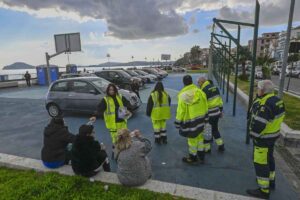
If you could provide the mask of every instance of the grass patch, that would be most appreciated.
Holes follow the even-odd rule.
[[[291,128],[296,130],[300,130],[300,99],[284,93],[283,100],[285,104],[286,112],[286,116],[284,122]],[[238,80],[238,88],[239,88],[248,95],[249,93],[249,88],[250,82],[248,81],[243,81],[239,79]],[[234,82],[234,77],[232,76],[231,75],[230,80],[233,84]]]
[[[187,73],[208,73],[208,69],[200,69],[198,70],[187,70]]]
[[[64,176],[57,173],[40,173],[33,171],[26,171],[11,169],[0,167],[0,199],[11,200],[17,200],[22,199],[31,200],[47,200],[51,199],[60,200],[67,200],[71,199],[76,200],[99,200],[97,199],[106,200],[125,200],[129,199],[132,200],[147,199],[151,200],[160,199],[164,200],[181,199],[168,194],[162,194],[140,189],[123,187],[119,185],[109,185],[108,191],[105,191],[104,186],[106,184],[99,182],[91,182],[86,178],[75,176]]]

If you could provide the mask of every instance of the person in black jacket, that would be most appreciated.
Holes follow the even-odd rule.
[[[24,77],[26,81],[27,86],[30,87],[31,87],[31,76],[27,70],[24,76]]]
[[[140,100],[139,90],[139,86],[140,88],[138,81],[136,80],[134,80],[131,85],[131,89],[133,93],[134,92],[138,97]]]
[[[44,130],[44,142],[43,147],[41,153],[41,158],[43,162],[44,165],[49,168],[57,168],[64,165],[64,164],[68,164],[68,163],[70,159],[70,150],[68,150],[68,145],[72,143],[75,139],[75,135],[71,134],[69,131],[67,126],[65,126],[63,118],[59,117],[57,118],[52,118],[49,124]]]
[[[110,166],[108,157],[104,147],[104,145],[100,145],[99,142],[94,139],[94,129],[93,125],[82,125],[79,130],[79,134],[76,137],[72,147],[72,168],[75,174],[87,177],[91,177],[95,175],[99,172],[100,167],[102,167],[104,171],[110,171]]]

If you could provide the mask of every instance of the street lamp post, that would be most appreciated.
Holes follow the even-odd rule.
[[[285,47],[283,57],[283,62],[280,79],[279,85],[278,96],[280,98],[284,97],[283,96],[284,85],[285,79],[285,75],[287,64],[288,55],[290,43],[291,30],[292,26],[294,10],[295,2],[295,0],[291,0],[290,9],[288,25],[287,30],[285,42]]]

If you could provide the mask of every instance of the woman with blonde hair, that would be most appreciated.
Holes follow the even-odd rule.
[[[140,131],[138,130],[131,132],[127,129],[120,129],[118,133],[116,144],[116,149],[117,171],[117,175],[120,183],[126,186],[139,186],[144,184],[151,176],[151,167],[150,162],[147,155],[151,150],[151,145],[150,141],[142,137]]]

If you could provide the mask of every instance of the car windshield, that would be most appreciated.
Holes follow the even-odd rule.
[[[131,78],[131,77],[127,72],[123,71],[119,72],[126,78]]]
[[[149,74],[143,71],[136,71],[136,73],[138,73],[142,75],[146,75]]]
[[[132,76],[138,76],[138,74],[136,72],[128,70],[128,71],[125,72],[129,74]]]
[[[107,87],[110,83],[110,82],[104,79],[98,79],[91,82],[97,87],[104,91],[105,91]]]

